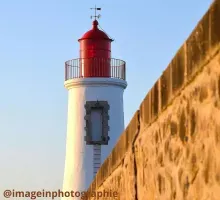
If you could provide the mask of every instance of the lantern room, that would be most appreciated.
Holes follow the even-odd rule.
[[[81,76],[86,77],[110,77],[111,47],[111,43],[113,40],[107,36],[107,34],[102,31],[98,28],[98,21],[94,20],[92,24],[93,25],[92,29],[87,32],[78,40],[80,44],[80,72]]]

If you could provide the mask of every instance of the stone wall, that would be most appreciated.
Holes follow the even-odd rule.
[[[122,134],[112,152],[101,167],[88,191],[97,191],[110,190],[118,192],[118,199],[123,200],[179,200],[183,199],[190,200],[220,200],[220,0],[216,0],[212,5],[186,41],[179,50],[167,68],[146,96],[126,129]],[[100,199],[112,199],[114,198],[101,198]]]

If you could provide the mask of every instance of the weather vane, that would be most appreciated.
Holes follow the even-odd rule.
[[[91,8],[89,9],[94,9],[95,11],[95,15],[93,16],[91,16],[91,20],[94,16],[95,20],[96,20],[97,17],[98,19],[102,16],[99,14],[100,15],[96,15],[96,11],[99,10],[101,10],[101,8],[97,8],[95,5],[95,8]]]

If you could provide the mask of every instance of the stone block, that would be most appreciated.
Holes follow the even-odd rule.
[[[131,145],[135,137],[138,132],[140,122],[139,124],[139,109],[134,115],[125,131],[126,140],[125,143],[126,152]]]
[[[150,92],[151,94],[151,116],[152,118],[151,117],[152,121],[155,117],[157,117],[159,110],[159,82],[157,81],[154,85]]]
[[[151,101],[151,93],[148,93],[141,104],[139,109],[140,111],[140,122],[141,122],[140,126],[143,127],[149,124],[151,120],[151,105],[150,107],[151,103],[150,105]]]
[[[117,143],[113,149],[111,155],[111,161],[109,163],[109,170],[112,171],[119,165],[122,159],[125,154],[126,150],[126,146],[125,144],[126,140],[126,137],[125,130],[120,137]]]
[[[161,103],[161,109],[162,109],[167,106],[168,103],[171,98],[171,94],[172,88],[171,89],[172,79],[171,80],[172,76],[171,75],[172,69],[170,64],[163,73],[160,79],[160,83],[161,83],[160,85],[161,89],[160,87]]]
[[[95,177],[96,181],[96,187],[99,188],[99,187],[102,183],[101,174],[101,170],[102,166],[98,171]]]
[[[185,64],[185,50],[183,45],[178,51],[176,55],[173,59],[171,63],[172,73],[172,94],[175,94],[181,88],[184,83]]]
[[[114,169],[113,170],[114,167],[117,163],[118,155],[117,157],[116,147],[114,147],[111,154],[111,158],[110,167],[111,169],[109,170],[113,171]]]
[[[203,17],[194,30],[186,42],[187,65],[187,78],[189,77],[199,70],[199,68],[202,64],[202,62],[207,54],[209,50],[209,31],[210,33],[209,24],[209,10]]]
[[[104,162],[101,168],[101,172],[102,182],[108,177],[110,173],[109,172],[109,156]]]

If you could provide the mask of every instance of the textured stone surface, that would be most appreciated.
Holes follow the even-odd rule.
[[[200,200],[205,199],[216,200],[220,199],[220,186],[219,182],[220,166],[220,144],[219,140],[220,136],[220,101],[218,89],[220,72],[220,54],[218,54],[204,69],[181,93],[165,111],[161,113],[157,120],[139,134],[135,143],[137,150],[136,157],[137,161],[138,199],[190,199],[188,200],[196,199]]]
[[[97,177],[102,173],[104,177],[100,178],[99,184],[96,188],[96,191],[110,190],[118,192],[120,200],[135,200],[139,199],[160,200],[172,199],[199,200],[207,199],[214,200],[220,200],[220,52],[210,62],[181,92],[173,101],[172,104],[165,109],[152,124],[141,123],[141,130],[136,139],[134,144],[126,147],[126,139],[122,139],[127,150],[123,157],[112,172],[110,172],[112,166],[107,159]],[[129,135],[125,131],[125,135]],[[109,157],[110,161],[113,158]]]

